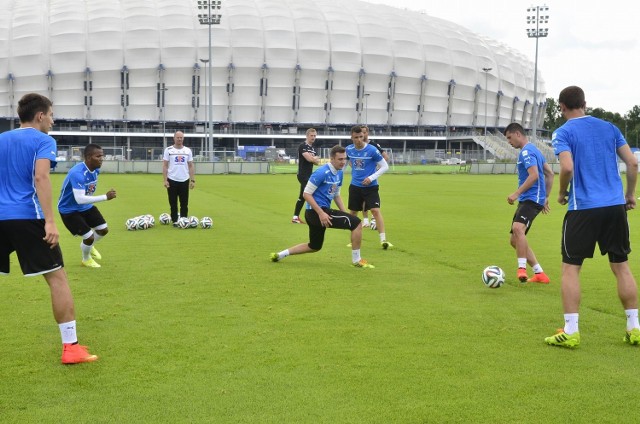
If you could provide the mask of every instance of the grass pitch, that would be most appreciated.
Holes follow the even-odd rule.
[[[515,278],[516,258],[507,238],[514,208],[505,199],[516,187],[516,176],[426,175],[385,175],[381,181],[382,209],[393,250],[381,250],[376,232],[365,229],[362,254],[376,269],[356,269],[350,266],[349,232],[329,229],[323,251],[270,263],[268,254],[307,240],[307,226],[289,224],[299,185],[293,175],[229,176],[198,176],[197,188],[191,193],[190,214],[213,217],[213,229],[181,230],[159,225],[147,231],[125,231],[124,220],[140,214],[169,212],[160,175],[101,175],[99,193],[116,187],[119,198],[98,204],[112,231],[97,245],[103,257],[101,270],[80,267],[79,239],[69,236],[60,222],[61,242],[76,304],[80,341],[101,357],[97,363],[68,366],[60,365],[60,336],[50,311],[49,293],[42,278],[23,278],[14,256],[11,275],[1,278],[0,317],[0,421],[10,423],[129,423],[463,423],[634,422],[629,408],[636,393],[639,349],[622,343],[625,320],[606,259],[599,256],[583,266],[582,345],[574,351],[546,346],[542,340],[563,323],[560,296],[560,230],[564,208],[552,203],[552,214],[536,218],[528,239],[553,283],[547,286],[519,284]],[[496,263],[507,272],[507,283],[500,289],[486,289],[479,278],[483,267]],[[637,239],[637,212],[631,212],[632,242]],[[638,276],[637,254],[631,253],[632,268]],[[58,190],[64,176],[55,175],[54,190]]]

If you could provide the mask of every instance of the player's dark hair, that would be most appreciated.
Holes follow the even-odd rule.
[[[360,124],[362,125],[359,125],[361,129],[367,129],[368,131],[368,126],[364,124]]]
[[[350,134],[361,133],[362,131],[362,129],[360,125],[355,125],[357,126],[353,126],[350,131],[352,133]]]
[[[102,150],[102,147],[96,144],[88,144],[84,149],[83,155],[85,159],[87,159],[93,155],[97,150]]]
[[[524,128],[519,123],[513,122],[512,121],[505,129],[503,134],[506,136],[509,133],[513,133],[518,132],[523,135],[526,135]]]
[[[343,146],[339,145],[336,145],[332,147],[330,151],[330,157],[333,158],[339,153],[343,153],[347,151],[346,150]]]
[[[17,111],[20,121],[20,122],[25,123],[33,121],[37,113],[41,112],[47,114],[53,103],[46,97],[36,93],[27,93],[19,101]]]
[[[576,86],[570,86],[563,89],[560,93],[559,97],[558,102],[564,104],[566,108],[570,110],[581,109],[586,106],[585,97],[584,91],[580,87]]]

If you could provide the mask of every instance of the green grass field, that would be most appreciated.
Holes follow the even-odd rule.
[[[99,192],[115,187],[119,198],[98,205],[112,230],[98,246],[103,256],[101,270],[80,267],[79,239],[71,237],[60,223],[62,249],[75,298],[80,341],[101,357],[97,363],[66,366],[60,364],[60,334],[52,317],[48,290],[42,278],[23,278],[14,256],[11,274],[2,278],[0,349],[0,423],[18,423],[591,423],[636,422],[631,407],[636,395],[640,350],[622,343],[625,321],[606,258],[598,256],[583,266],[582,345],[574,351],[546,346],[542,340],[561,325],[559,232],[565,208],[553,203],[552,214],[538,217],[528,237],[552,283],[548,286],[518,284],[515,278],[516,258],[507,240],[513,209],[505,199],[516,186],[516,176],[428,175],[385,175],[380,182],[388,238],[397,248],[386,252],[379,248],[377,232],[365,230],[362,254],[376,269],[356,269],[350,266],[349,233],[337,230],[328,230],[324,250],[271,263],[268,254],[307,240],[307,226],[289,224],[298,186],[293,175],[227,176],[200,176],[191,197],[191,214],[214,218],[213,230],[181,230],[166,226],[135,232],[125,231],[125,219],[148,212],[156,216],[169,210],[160,175],[102,175]],[[507,285],[495,290],[484,288],[480,278],[481,270],[492,263],[501,266],[507,274]],[[637,239],[638,212],[631,212],[632,242]],[[631,255],[632,267],[638,276],[637,253]],[[54,190],[59,190],[63,175],[55,175]]]

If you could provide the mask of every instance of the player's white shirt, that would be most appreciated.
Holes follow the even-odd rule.
[[[188,163],[193,161],[193,157],[191,149],[184,146],[179,149],[174,146],[169,146],[164,150],[163,160],[168,162],[168,169],[167,178],[179,182],[187,181],[190,177],[189,172]]]

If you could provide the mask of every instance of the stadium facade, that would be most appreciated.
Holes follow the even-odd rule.
[[[51,0],[36,3],[24,0],[0,0],[0,129],[7,129],[16,124],[16,103],[24,93],[36,91],[53,99],[59,137],[80,144],[89,133],[109,132],[109,137],[132,133],[150,142],[162,126],[169,132],[178,127],[190,134],[206,137],[209,29],[212,35],[212,118],[217,145],[239,144],[232,134],[266,135],[285,141],[284,133],[312,126],[320,128],[320,134],[341,133],[352,124],[365,123],[390,136],[406,134],[445,136],[454,131],[500,128],[515,120],[530,128],[534,101],[539,103],[538,123],[544,121],[545,82],[539,77],[537,99],[533,99],[533,63],[520,53],[503,44],[474,33],[454,23],[419,12],[354,0],[221,0],[220,23],[210,27],[199,22],[198,0],[145,0],[83,1]],[[487,76],[482,68],[492,68]]]

